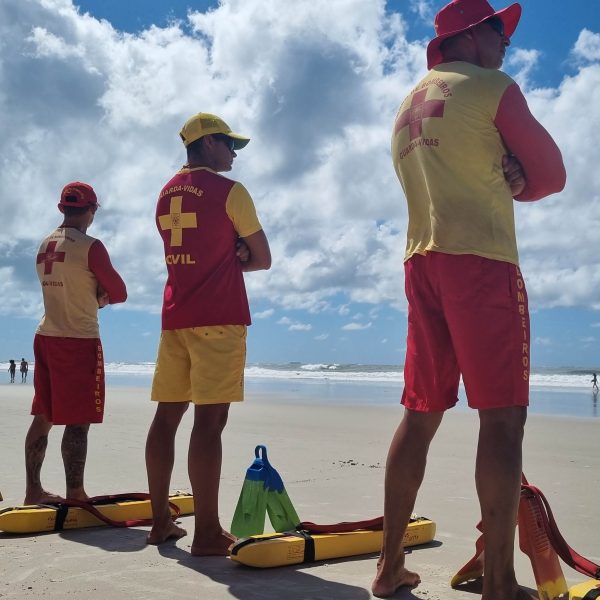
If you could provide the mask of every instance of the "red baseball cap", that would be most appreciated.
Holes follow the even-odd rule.
[[[485,0],[453,0],[439,11],[436,15],[434,25],[437,36],[429,42],[427,49],[428,70],[432,68],[443,61],[443,56],[440,49],[441,43],[446,39],[477,25],[494,16],[500,18],[504,25],[504,35],[510,39],[515,30],[521,15],[521,5],[516,3],[497,11]]]
[[[62,207],[68,206],[75,207],[82,207],[98,205],[96,194],[91,186],[85,183],[79,182],[71,182],[64,187],[61,193],[60,203],[58,205],[59,210],[62,212]]]

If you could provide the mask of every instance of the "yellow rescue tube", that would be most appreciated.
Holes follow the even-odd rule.
[[[600,580],[596,579],[591,579],[587,581],[569,588],[569,600],[592,600],[600,597]]]
[[[63,507],[51,505],[31,505],[5,508],[0,510],[0,531],[17,534],[47,532],[106,525],[107,524],[80,507]],[[105,516],[114,521],[122,521],[136,519],[152,519],[152,512],[149,500],[125,500],[106,504],[93,505],[97,510]],[[169,501],[178,506],[182,515],[194,513],[193,495],[176,494],[169,497]]]
[[[311,534],[293,533],[256,535],[238,541],[231,549],[231,559],[239,563],[252,567],[265,568],[297,564],[308,562],[374,553],[381,550],[383,531],[360,530],[351,532],[320,534]],[[428,518],[420,517],[412,518],[404,537],[404,545],[408,547],[427,543],[433,540],[436,529],[435,523]]]

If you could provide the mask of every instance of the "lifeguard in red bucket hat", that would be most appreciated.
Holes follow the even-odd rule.
[[[480,429],[476,463],[476,478],[485,538],[483,600],[519,600],[529,597],[518,587],[513,568],[513,551],[521,472],[521,450],[528,403],[529,357],[530,338],[527,295],[519,265],[512,200],[533,201],[563,190],[566,176],[560,151],[550,135],[531,114],[518,84],[500,69],[521,14],[519,3],[497,11],[484,0],[454,0],[439,11],[435,19],[436,37],[427,45],[428,72],[403,102],[396,116],[392,138],[392,159],[407,200],[409,218],[404,266],[408,311],[408,329],[402,402],[406,410],[390,447],[386,467],[383,547],[372,589],[374,596],[390,597],[399,587],[418,585],[420,575],[405,568],[402,541],[424,475],[428,448],[446,410],[456,405],[461,377],[470,407],[479,412]]]
[[[496,11],[492,7],[486,0],[454,0],[441,9],[436,16],[434,24],[436,37],[429,42],[427,49],[428,70],[445,60],[440,49],[443,41],[487,21],[507,42],[513,34],[521,17],[521,4],[515,3],[506,8]]]

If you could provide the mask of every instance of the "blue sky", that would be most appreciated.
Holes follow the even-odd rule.
[[[402,257],[406,219],[404,200],[389,158],[389,133],[395,110],[408,90],[424,73],[424,46],[432,34],[432,17],[444,2],[409,0],[331,1],[223,0],[220,5],[208,2],[5,0],[0,7],[0,90],[0,124],[3,130],[0,182],[4,197],[0,235],[0,361],[31,356],[32,338],[42,310],[33,261],[38,242],[60,221],[54,205],[62,185],[73,178],[92,182],[104,206],[89,234],[102,238],[129,287],[129,303],[101,311],[101,327],[107,361],[154,361],[160,327],[159,308],[164,275],[160,244],[152,222],[156,193],[184,158],[176,133],[189,114],[202,110],[216,112],[254,140],[237,158],[232,174],[250,189],[273,250],[273,271],[246,275],[254,321],[249,333],[248,362],[402,363],[407,321],[402,288]],[[532,314],[533,366],[600,367],[600,255],[595,248],[600,227],[600,152],[594,141],[600,126],[600,7],[597,0],[527,1],[504,68],[521,84],[534,113],[558,141],[567,163],[569,182],[563,193],[534,205],[516,207],[522,267],[528,284]]]

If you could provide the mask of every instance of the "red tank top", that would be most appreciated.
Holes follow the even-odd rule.
[[[183,169],[169,181],[160,193],[156,214],[156,223],[164,244],[164,250],[168,276],[165,287],[162,314],[162,330],[168,330],[202,326],[238,324],[250,325],[250,314],[241,266],[236,254],[236,242],[239,235],[227,210],[227,200],[238,183],[207,169]]]

